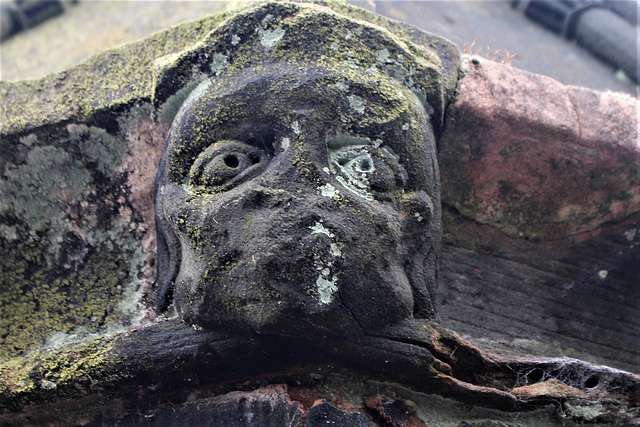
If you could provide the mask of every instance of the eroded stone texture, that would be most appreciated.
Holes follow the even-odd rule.
[[[622,220],[640,209],[640,145],[638,137],[639,102],[612,94],[599,94],[588,89],[565,87],[553,79],[502,66],[487,60],[471,59],[467,75],[460,81],[459,96],[448,117],[449,130],[439,143],[439,155],[443,186],[443,202],[454,207],[467,217],[496,228],[512,237],[532,239],[556,239],[595,229],[606,222]]]
[[[235,19],[216,31],[211,31],[232,14],[217,15],[167,31],[140,42],[95,57],[69,71],[30,82],[2,83],[3,116],[2,125],[2,226],[0,238],[6,255],[3,262],[4,320],[10,333],[3,337],[2,354],[20,354],[45,342],[53,346],[90,334],[121,328],[154,316],[145,302],[154,279],[153,272],[155,238],[149,198],[158,154],[172,118],[188,94],[204,77],[250,66],[253,57],[246,47],[254,44],[285,64],[290,51],[301,54],[294,45],[310,34],[333,41],[322,45],[327,51],[326,63],[354,74],[373,75],[378,71],[404,86],[408,96],[427,95],[434,126],[439,129],[446,102],[456,84],[458,56],[454,47],[445,41],[343,4],[329,2],[326,6],[279,6],[279,12],[266,8],[258,17]],[[380,108],[383,103],[358,95],[360,88],[348,88],[336,79],[335,91],[342,92],[354,117]],[[318,297],[327,302],[333,298],[335,274],[320,269],[311,286]],[[356,45],[361,30],[372,31],[382,48],[370,52],[365,39]],[[312,15],[343,23],[336,27],[312,25]],[[327,201],[338,194],[336,185],[317,185]],[[365,21],[343,21],[335,11],[346,11]],[[293,119],[289,125],[291,152],[296,151]],[[423,65],[411,66],[412,51],[421,58]],[[149,102],[153,100],[155,123],[150,122]],[[337,241],[328,248],[335,255],[340,251]],[[297,17],[285,14],[299,10]],[[196,39],[203,42],[190,49]],[[405,56],[393,49],[407,50]],[[315,59],[308,56],[295,61]],[[304,169],[302,156],[297,160]],[[348,46],[342,42],[352,37]],[[291,39],[298,32],[298,41]]]
[[[2,222],[0,233],[2,306],[0,352],[3,356],[22,353],[38,345],[56,346],[80,336],[98,333],[139,322],[148,312],[141,303],[142,296],[149,291],[154,275],[149,265],[154,252],[151,234],[153,217],[145,207],[152,201],[150,185],[134,185],[142,175],[146,181],[153,175],[142,169],[134,170],[133,164],[142,160],[133,160],[129,148],[136,146],[145,151],[145,159],[158,159],[162,145],[161,126],[150,132],[149,108],[131,111],[112,123],[69,124],[53,129],[29,131],[24,135],[10,135],[3,137],[3,151],[0,211]]]
[[[333,424],[348,427],[367,427],[372,425],[365,416],[358,412],[352,413],[345,412],[325,401],[321,401],[321,402],[309,409],[306,415],[304,426],[307,427],[316,427],[325,426],[328,424]]]
[[[173,410],[197,420],[197,414],[246,415],[299,422],[312,419],[444,425],[495,423],[530,425],[591,422],[630,423],[637,419],[639,376],[572,360],[492,355],[436,325],[427,303],[435,266],[419,271],[401,259],[426,260],[420,245],[436,248],[437,232],[420,234],[439,224],[434,139],[442,130],[442,117],[456,85],[458,53],[448,42],[340,3],[296,4],[282,2],[200,20],[99,56],[70,71],[33,82],[2,84],[2,238],[3,318],[12,329],[4,338],[6,355],[21,355],[0,363],[1,423],[76,424],[141,420],[142,413],[175,423]],[[512,135],[486,121],[504,116],[507,129],[529,135],[523,141],[547,154],[541,141],[569,140],[581,148],[571,121],[580,122],[585,148],[601,150],[596,133],[582,127],[585,120],[606,128],[589,110],[597,104],[610,108],[618,103],[579,89],[564,90],[540,77],[531,77],[537,97],[513,89],[526,75],[490,64],[465,76],[482,84],[459,87],[467,115],[451,115],[441,142],[441,163],[447,170],[441,309],[448,326],[494,332],[501,337],[549,340],[535,331],[548,325],[560,343],[600,345],[599,360],[632,369],[638,365],[634,334],[618,325],[635,325],[638,225],[632,194],[614,193],[601,208],[617,221],[630,208],[628,219],[604,226],[592,218],[601,211],[575,210],[577,225],[596,228],[554,242],[548,237],[574,233],[569,225],[545,221],[555,210],[530,210],[514,216],[500,204],[490,207],[489,225],[461,210],[487,201],[487,181],[467,181],[466,169],[482,174],[469,160],[469,151],[479,155]],[[174,123],[158,182],[160,229],[160,301],[170,303],[175,271],[179,274],[175,295],[186,321],[159,319],[140,329],[122,307],[153,319],[153,177],[170,124]],[[484,158],[504,160],[519,181],[530,171],[530,158],[514,150]],[[484,95],[484,88],[516,96],[513,108],[468,94],[470,87]],[[450,177],[481,188],[479,200],[459,192]],[[620,122],[609,129],[623,139],[634,130]],[[265,265],[272,278],[262,290],[257,279]],[[617,171],[634,186],[633,168]],[[518,203],[507,191],[499,203]],[[606,303],[617,303],[613,323]],[[46,348],[27,353],[53,335]],[[277,298],[282,283],[291,298]],[[599,157],[584,163],[596,171]],[[216,306],[220,295],[233,304]],[[241,253],[243,247],[253,245],[256,253]],[[83,336],[81,344],[63,344]],[[451,322],[451,312],[465,313]]]
[[[402,41],[384,28],[345,19],[323,9],[291,4],[272,4],[225,22],[217,31],[217,38],[176,60],[162,72],[162,76],[156,98],[162,118],[175,97],[191,91],[173,121],[157,179],[156,207],[159,243],[160,306],[167,306],[171,292],[183,320],[197,327],[307,337],[345,336],[366,334],[408,318],[432,318],[440,234],[439,183],[433,127],[439,128],[451,73],[444,69],[439,50]],[[192,78],[178,89],[175,82],[185,76]]]
[[[105,422],[111,425],[121,425],[186,426],[217,425],[221,426],[268,425],[296,426],[301,425],[302,415],[297,402],[291,402],[288,398],[285,386],[271,386],[250,392],[232,392],[218,397],[190,402],[148,412],[142,415],[136,415],[118,419],[102,420],[87,425],[92,426],[102,426]]]
[[[5,332],[0,337],[0,356],[5,357],[22,354],[40,346],[55,347],[106,332],[129,327],[154,317],[154,310],[145,302],[155,279],[155,240],[153,210],[153,182],[168,126],[152,122],[150,101],[155,58],[182,49],[207,32],[205,28],[219,22],[224,16],[216,16],[166,31],[141,42],[99,55],[70,70],[37,80],[12,83],[0,82],[1,116],[0,199],[0,286],[2,290],[0,325]]]
[[[569,355],[634,371],[639,370],[640,342],[637,332],[640,297],[638,290],[638,248],[640,168],[640,145],[638,137],[638,101],[620,96],[563,86],[553,80],[479,59],[471,59],[469,72],[461,79],[459,98],[451,108],[438,150],[443,183],[444,246],[441,260],[440,305],[441,320],[450,327],[471,337],[543,354]]]

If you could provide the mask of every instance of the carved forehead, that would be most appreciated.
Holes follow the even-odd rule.
[[[417,96],[438,127],[444,106],[443,64],[435,48],[423,45],[418,46],[380,26],[342,15],[328,8],[312,4],[283,3],[268,4],[233,16],[224,22],[192,50],[173,57],[166,58],[160,64],[154,99],[154,103],[159,110],[168,109],[166,104],[175,105],[202,79],[209,78],[215,81],[240,70],[256,69],[259,74],[273,64],[290,64],[297,62],[300,69],[318,66],[346,76],[353,74],[381,74],[391,78],[397,83],[404,86]],[[171,115],[160,111],[160,115],[172,119]]]
[[[306,119],[311,122],[318,122],[326,132],[351,132],[360,133],[373,137],[377,133],[385,134],[385,127],[404,125],[411,121],[426,125],[427,116],[420,102],[412,92],[385,75],[343,74],[321,67],[309,67],[302,69],[299,63],[289,64],[271,64],[263,70],[252,68],[237,71],[216,79],[206,79],[187,98],[174,121],[170,143],[176,146],[185,144],[198,145],[200,136],[210,139],[219,137],[221,132],[230,132],[234,127],[257,126],[264,122],[273,127],[273,132],[277,132],[281,121]]]

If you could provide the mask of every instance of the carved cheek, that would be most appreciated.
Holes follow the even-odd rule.
[[[175,225],[183,224],[185,220],[179,221],[179,218],[183,218],[188,213],[189,209],[187,201],[188,195],[186,191],[178,185],[171,183],[169,183],[164,185],[158,190],[160,203],[159,205],[162,217],[171,224],[174,224],[174,229],[179,232],[179,227],[175,227]]]
[[[403,195],[401,206],[399,213],[400,218],[405,221],[414,221],[419,223],[428,224],[430,223],[433,215],[434,208],[432,200],[425,191],[415,191],[413,192],[409,192]]]

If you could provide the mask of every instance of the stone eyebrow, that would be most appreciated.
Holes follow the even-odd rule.
[[[367,137],[356,136],[343,134],[337,134],[339,135],[328,136],[326,139],[327,147],[331,149],[337,149],[346,147],[355,146],[369,145],[374,146],[379,145]]]

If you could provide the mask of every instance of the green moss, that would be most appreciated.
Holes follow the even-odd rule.
[[[0,357],[22,354],[53,339],[98,333],[127,324],[136,313],[136,294],[144,256],[135,226],[118,219],[128,194],[117,168],[127,154],[126,142],[89,122],[107,114],[113,118],[135,104],[144,105],[153,101],[159,121],[171,121],[185,98],[198,84],[242,70],[255,74],[274,72],[275,64],[307,71],[312,63],[328,73],[328,78],[318,77],[317,87],[298,99],[296,93],[289,94],[291,104],[312,105],[320,93],[330,100],[317,113],[331,130],[394,141],[395,135],[382,133],[401,127],[410,134],[418,132],[420,117],[411,117],[400,98],[416,98],[437,116],[452,76],[435,52],[447,44],[342,2],[326,1],[319,5],[283,3],[260,6],[256,13],[227,13],[205,18],[164,31],[146,40],[102,53],[71,70],[30,82],[0,83],[2,150],[13,154],[18,135],[22,135],[28,154],[21,160],[0,160],[5,179],[0,182],[2,225],[0,229],[1,285],[0,305],[3,311]],[[289,141],[294,157],[294,164],[305,180],[317,186],[322,183],[321,174],[305,146],[305,126],[292,126],[298,116],[284,105],[265,104],[264,109],[283,119],[276,131]],[[249,120],[256,107],[248,106],[258,95],[248,92],[245,101],[223,107],[201,128],[192,130],[201,139],[193,144],[194,153],[212,143],[220,126],[230,128]],[[182,185],[188,175],[193,153],[178,149],[169,168]],[[67,136],[51,139],[47,132],[58,125],[57,133],[64,133],[63,123],[88,123],[69,127]],[[201,228],[183,230],[197,246],[208,244],[201,241]],[[216,192],[194,188],[201,204]],[[410,149],[396,151],[411,163]],[[274,84],[272,90],[280,94],[286,91]],[[256,56],[256,49],[264,49],[268,54]],[[282,82],[295,88],[297,81]],[[344,20],[343,13],[356,19]],[[399,95],[397,83],[404,85]],[[269,92],[259,98],[269,100]],[[420,141],[416,133],[409,139]],[[374,91],[375,99],[365,98]]]
[[[0,103],[4,106],[0,119],[0,133],[7,134],[26,131],[48,124],[65,121],[86,122],[98,112],[121,105],[127,105],[151,98],[157,58],[181,51],[188,47],[208,33],[232,13],[226,12],[210,16],[163,31],[144,40],[106,51],[89,59],[72,69],[31,81],[13,82],[0,82]]]
[[[277,62],[299,62],[301,70],[307,69],[309,63],[327,66],[348,75],[355,75],[383,73],[388,75],[407,87],[421,100],[428,112],[434,112],[434,121],[438,122],[447,99],[451,98],[457,79],[458,56],[454,45],[445,40],[431,37],[414,31],[406,31],[407,27],[353,7],[343,2],[326,1],[321,3],[324,7],[306,3],[292,3],[268,4],[246,12],[238,13],[204,38],[191,52],[185,51],[179,59],[167,62],[160,73],[156,93],[167,93],[156,97],[159,107],[166,97],[192,83],[194,78],[203,72],[223,76],[219,67],[215,70],[211,64],[194,62],[193,58],[214,58],[218,55],[225,55],[225,72],[255,67],[254,74],[260,74],[267,62],[270,68]],[[266,34],[277,37],[277,43],[260,43]],[[333,11],[341,13],[356,19],[345,19]],[[443,62],[438,55],[442,51],[448,62]],[[349,94],[356,101],[358,94]],[[266,52],[258,52],[261,46]],[[388,54],[381,56],[380,51]]]
[[[3,291],[0,298],[3,315],[0,319],[0,330],[4,331],[0,338],[0,359],[26,353],[31,349],[45,345],[56,345],[59,341],[78,339],[109,330],[117,324],[128,323],[134,314],[119,304],[138,289],[139,285],[133,275],[142,267],[131,263],[128,257],[135,258],[133,250],[106,240],[93,254],[89,255],[83,268],[59,276],[45,266],[44,259],[47,247],[41,242],[33,242],[26,238],[9,246],[0,239],[0,256],[3,260],[0,270],[0,287]],[[25,231],[18,231],[21,238]]]
[[[46,138],[40,134],[32,134],[11,145],[14,152],[26,151],[24,156],[15,156],[5,163],[4,179],[0,181],[0,217],[4,225],[0,230],[0,306],[3,314],[0,318],[0,358],[12,357],[44,345],[52,345],[61,339],[74,340],[128,324],[138,315],[137,300],[141,282],[138,275],[145,263],[136,223],[122,218],[119,209],[126,201],[126,188],[119,184],[118,170],[128,153],[127,142],[97,127],[82,125],[69,125]]]
[[[7,404],[24,395],[34,396],[34,392],[46,393],[48,391],[83,381],[90,382],[113,365],[110,355],[116,338],[104,335],[101,339],[95,339],[76,346],[71,346],[59,351],[38,351],[21,358],[15,358],[0,363],[0,403]]]

